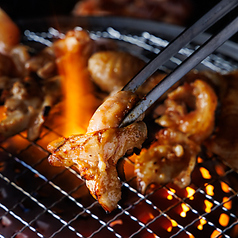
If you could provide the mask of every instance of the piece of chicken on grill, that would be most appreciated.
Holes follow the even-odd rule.
[[[147,134],[147,129],[145,123],[141,121],[136,122],[126,127],[120,128],[118,127],[125,114],[134,104],[136,102],[135,95],[130,92],[119,92],[108,98],[97,110],[90,121],[87,133],[83,135],[74,135],[68,138],[60,138],[52,142],[48,145],[48,149],[52,154],[49,158],[50,165],[59,166],[66,166],[64,167],[74,166],[81,176],[86,180],[86,184],[91,193],[99,202],[104,209],[109,212],[116,208],[117,204],[121,197],[121,183],[117,172],[116,165],[119,159],[135,147],[141,148],[142,144],[146,138]]]
[[[196,163],[197,156],[200,151],[201,144],[210,136],[214,129],[215,117],[215,112],[217,105],[217,97],[211,86],[203,80],[198,79],[193,82],[189,83],[186,82],[168,94],[163,106],[165,109],[164,114],[154,121],[165,128],[156,133],[156,141],[152,143],[148,149],[143,148],[139,156],[134,156],[135,164],[135,172],[137,176],[138,185],[141,191],[144,193],[150,184],[163,184],[171,182],[182,188],[190,184],[190,177]]]
[[[200,146],[196,143],[189,139],[187,135],[179,131],[169,128],[160,130],[157,134],[157,141],[152,144],[149,149],[142,148],[140,155],[134,155],[135,161],[135,172],[137,176],[137,180],[139,189],[144,193],[149,185],[154,183],[157,184],[164,184],[172,182],[181,188],[188,186],[191,180],[190,177],[196,163],[196,157],[200,150]]]
[[[217,127],[215,132],[209,140],[205,144],[208,150],[215,154],[219,156],[220,159],[226,164],[238,172],[238,132],[237,128],[238,106],[238,71],[234,71],[224,76],[228,87],[222,89],[224,92],[220,100],[220,112],[218,116],[217,123]]]
[[[33,140],[37,139],[40,133],[42,125],[45,121],[46,116],[47,117],[50,110],[59,100],[61,96],[61,80],[59,76],[58,77],[54,77],[45,81],[43,85],[41,85],[32,78],[27,78],[14,82],[10,90],[4,90],[1,96],[4,101],[4,106],[1,107],[5,110],[0,121],[0,141],[2,141],[9,137],[27,129],[27,136],[29,140]],[[0,78],[0,83],[4,82]]]

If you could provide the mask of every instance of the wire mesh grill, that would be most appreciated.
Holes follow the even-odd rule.
[[[28,141],[25,132],[16,135],[3,142],[0,147],[0,237],[13,237],[22,238],[47,237],[51,238],[74,237],[196,237],[204,235],[208,237],[238,237],[238,174],[214,157],[209,158],[205,157],[198,158],[198,162],[192,174],[192,182],[188,188],[180,189],[171,183],[163,186],[154,186],[145,196],[137,191],[135,178],[133,172],[133,163],[125,157],[125,170],[126,178],[122,186],[122,198],[116,210],[111,213],[107,214],[88,192],[85,183],[73,169],[57,168],[50,166],[47,161],[49,154],[46,148],[47,144],[61,135],[62,126],[65,122],[62,115],[57,114],[47,120],[38,140],[34,142]],[[123,34],[110,27],[103,31],[91,31],[92,38],[102,37],[116,39],[121,47],[134,52],[147,59],[157,52],[167,44],[167,40],[146,32],[136,35]],[[237,67],[236,62],[230,59],[225,59],[217,55],[212,55],[203,62],[202,68],[208,67],[217,71],[229,71]],[[28,41],[39,42],[44,42],[55,36],[50,28],[50,32],[39,35],[29,31],[25,32]],[[196,46],[191,44],[167,64],[166,70],[180,63],[181,58],[186,57]]]

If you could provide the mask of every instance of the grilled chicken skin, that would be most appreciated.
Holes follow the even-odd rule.
[[[60,138],[52,142],[48,146],[48,150],[52,153],[48,159],[50,163],[55,166],[66,166],[64,167],[74,166],[79,173],[86,181],[87,186],[94,198],[96,198],[104,209],[109,212],[116,208],[117,204],[121,197],[121,183],[117,171],[116,166],[119,159],[134,148],[141,148],[142,144],[145,140],[147,136],[147,128],[144,122],[140,121],[125,127],[119,128],[120,122],[124,118],[125,112],[131,108],[136,101],[134,93],[128,92],[119,92],[108,98],[98,109],[97,109],[89,123],[88,129],[86,134],[78,135],[74,135],[68,138]]]

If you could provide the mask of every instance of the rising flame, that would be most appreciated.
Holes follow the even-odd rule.
[[[70,35],[63,39],[58,42],[55,47],[57,52],[60,56],[57,63],[59,71],[63,78],[64,102],[64,109],[66,120],[65,127],[63,132],[64,136],[68,136],[72,134],[80,134],[85,133],[90,119],[97,106],[99,105],[99,101],[94,97],[93,93],[94,89],[87,69],[87,65],[88,57],[85,56],[85,50],[88,47],[86,42],[75,37]]]

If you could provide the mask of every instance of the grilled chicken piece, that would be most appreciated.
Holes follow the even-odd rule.
[[[88,62],[88,68],[91,75],[92,79],[102,90],[110,93],[111,92],[120,90],[134,75],[140,71],[145,64],[145,62],[138,58],[126,52],[118,51],[99,51],[91,56]]]
[[[2,8],[0,8],[0,52],[5,53],[6,53],[14,46],[20,43],[20,31],[18,27],[6,13],[4,12]]]
[[[177,25],[179,24],[183,25],[187,21],[191,15],[192,11],[192,6],[191,1],[187,0],[165,0],[161,1],[157,0],[119,0],[80,0],[75,6],[73,10],[73,14],[77,16],[87,16],[94,15],[103,16],[107,15],[118,16],[126,16],[138,18],[158,20],[163,22],[172,23]]]
[[[126,113],[136,102],[134,93],[128,92],[120,91],[107,99],[97,110],[90,121],[86,134],[72,136],[68,138],[61,138],[48,144],[48,150],[53,154],[49,156],[49,161],[52,165],[59,166],[74,166],[86,181],[86,184],[92,194],[99,202],[106,211],[111,211],[116,208],[117,204],[121,197],[121,184],[117,173],[116,166],[117,162],[127,151],[131,151],[134,147],[141,148],[142,144],[146,138],[147,134],[147,129],[145,123],[140,121],[123,128],[118,128]]]
[[[168,97],[165,101],[165,113],[155,121],[163,127],[170,128],[174,128],[184,133],[189,136],[189,138],[197,142],[197,143],[201,143],[210,136],[214,129],[215,119],[215,112],[217,105],[217,97],[212,87],[207,83],[198,79],[191,83],[185,83],[173,91],[168,94]]]
[[[147,186],[152,183],[163,184],[170,182],[173,182],[180,187],[186,187],[190,182],[190,176],[196,162],[196,157],[200,150],[201,143],[210,136],[214,129],[215,113],[217,102],[217,98],[213,89],[205,82],[201,80],[196,80],[190,83],[185,83],[168,94],[163,106],[165,107],[164,112],[160,118],[156,119],[156,122],[161,126],[167,128],[158,132],[157,136],[157,141],[152,144],[149,149],[142,149],[141,154],[135,157],[135,173],[137,174],[138,184],[143,193],[145,191]]]
[[[135,104],[138,100],[138,96],[130,92],[124,91],[120,91],[116,93],[107,98],[104,102],[96,111],[93,115],[90,121],[87,129],[87,133],[96,131],[113,127],[119,127],[120,124],[125,116]]]
[[[0,80],[1,104],[3,104],[4,110],[4,115],[2,115],[0,125],[0,141],[1,141],[22,131],[27,129],[28,137],[29,140],[34,140],[39,136],[42,125],[45,121],[50,109],[58,103],[62,99],[61,78],[57,70],[57,61],[61,61],[64,56],[64,50],[65,44],[68,44],[71,50],[75,50],[78,46],[76,43],[82,44],[82,49],[83,53],[88,54],[92,51],[94,44],[86,31],[71,31],[67,33],[66,38],[56,41],[51,47],[47,47],[41,51],[32,56],[29,51],[35,52],[27,46],[18,44],[13,44],[9,47],[7,52],[0,53]],[[10,34],[7,39],[0,37],[0,48],[10,36]],[[0,10],[0,18],[5,17]],[[87,69],[86,64],[83,68]],[[73,46],[69,43],[75,43]]]
[[[0,126],[0,141],[1,141],[22,131],[27,129],[28,137],[29,140],[35,140],[39,135],[43,124],[50,108],[60,101],[61,96],[61,82],[60,78],[57,74],[56,67],[56,58],[51,47],[46,47],[42,52],[36,53],[33,57],[29,52],[33,53],[35,51],[29,47],[24,45],[20,45],[20,31],[7,15],[0,9],[0,18],[4,24],[1,23],[0,35],[0,87],[2,111]]]
[[[40,87],[35,81],[31,79],[23,81],[18,81],[14,83],[9,95],[5,101],[4,108],[5,106],[5,116],[0,123],[0,141],[1,141],[24,130],[28,129],[28,140],[35,140],[39,135],[41,127],[45,120],[45,118],[49,112],[49,109],[58,102],[61,95],[61,89],[60,78],[53,78],[45,82],[44,86]]]
[[[196,159],[197,155],[200,150],[200,146],[191,140],[183,133],[169,128],[170,129],[166,129],[160,130],[157,136],[157,141],[152,144],[149,149],[143,148],[139,156],[133,154],[132,159],[134,156],[135,162],[135,172],[137,176],[138,188],[144,193],[149,185],[153,183],[158,184],[163,184],[168,183],[173,181],[177,185],[182,188],[189,185],[191,172],[192,172],[196,163]]]
[[[139,58],[129,53],[116,50],[109,50],[105,51],[100,51],[95,53],[89,58],[88,65],[88,69],[90,73],[92,81],[103,91],[110,93],[120,90],[145,66],[145,62]],[[158,73],[157,72],[150,77],[149,77],[143,85],[138,88],[137,93],[141,98],[148,93],[152,89],[166,76],[166,74]]]
[[[221,98],[221,107],[220,112],[218,116],[218,122],[217,129],[214,134],[205,144],[208,149],[215,154],[217,154],[223,161],[226,164],[237,171],[238,171],[238,131],[237,127],[238,109],[238,70],[224,76],[228,85],[225,92]]]
[[[116,166],[117,162],[127,151],[132,149],[135,147],[140,148],[146,137],[147,133],[145,124],[142,122],[138,122],[123,128],[111,128],[85,134],[86,135],[77,135],[66,138],[61,138],[49,144],[48,149],[52,154],[49,158],[50,163],[55,166],[74,166],[79,172],[82,177],[86,180],[86,184],[92,194],[99,202],[106,211],[111,211],[116,208],[117,204],[121,197],[121,183],[117,173]]]

